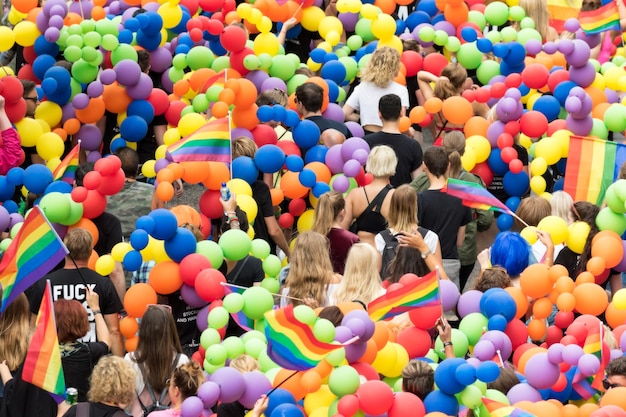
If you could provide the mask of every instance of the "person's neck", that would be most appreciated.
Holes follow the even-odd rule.
[[[70,269],[87,268],[88,266],[88,260],[74,260],[73,261],[71,257],[66,257],[64,269]]]
[[[381,132],[397,134],[401,133],[399,129],[399,124],[397,120],[395,121],[390,121],[382,119],[382,125]]]
[[[430,185],[429,189],[434,190],[442,189],[445,186],[446,182],[446,177],[444,176],[436,177],[430,174],[427,174],[428,180],[429,178]]]
[[[322,111],[320,110],[314,112],[312,111],[306,111],[306,109],[302,115],[303,119],[308,118],[314,116],[322,116]]]
[[[127,182],[136,182],[136,178],[134,177],[126,177],[125,180]]]

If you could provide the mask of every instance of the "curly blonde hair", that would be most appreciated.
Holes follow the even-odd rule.
[[[131,364],[122,358],[110,355],[101,358],[93,369],[90,380],[90,389],[88,393],[88,400],[91,402],[117,403],[125,405],[131,404],[135,397],[135,383],[137,375]]]
[[[175,369],[171,377],[171,383],[179,389],[183,399],[184,399],[197,394],[199,388],[205,380],[203,370],[199,363],[193,360],[181,365]]]
[[[381,88],[387,87],[398,73],[400,66],[400,55],[398,51],[390,47],[381,47],[374,51],[361,74],[361,82],[370,82]]]
[[[378,272],[380,268],[379,261],[379,254],[373,246],[367,243],[356,243],[350,249],[347,256],[343,279],[335,291],[335,299],[337,304],[357,300],[361,301],[366,304],[372,301],[381,291],[381,280]]]

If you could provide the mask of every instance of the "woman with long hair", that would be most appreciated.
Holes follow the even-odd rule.
[[[535,24],[535,28],[541,36],[544,43],[550,41],[555,41],[560,37],[556,29],[549,25],[550,15],[546,1],[542,0],[519,0],[519,6],[523,8],[527,17],[531,18]],[[521,28],[518,22],[514,22],[513,27],[518,30]]]
[[[171,375],[168,381],[168,392],[171,402],[170,408],[166,410],[156,411],[150,414],[151,417],[175,417],[180,416],[182,404],[186,398],[196,395],[199,388],[205,379],[202,367],[196,361],[190,361],[178,367],[177,367]]]
[[[339,304],[358,300],[367,305],[371,301],[384,294],[379,272],[380,266],[380,256],[377,252],[371,245],[364,243],[356,243],[350,248],[346,262],[346,266],[342,280],[333,293],[333,304]]]
[[[389,212],[389,205],[394,191],[389,181],[391,176],[395,175],[398,160],[392,148],[388,146],[383,145],[374,147],[370,152],[366,164],[366,172],[372,174],[373,179],[368,185],[352,189],[348,194],[345,200],[345,214],[341,223],[342,227],[351,230],[356,233],[360,240],[375,247],[375,236],[387,227],[387,219]]]
[[[294,305],[302,304],[304,299],[306,304],[317,307],[329,306],[329,295],[340,281],[342,276],[334,273],[328,249],[328,240],[325,236],[313,231],[306,231],[297,237],[290,257],[289,270],[282,293],[294,298],[281,297],[281,308],[290,303]]]
[[[343,275],[347,256],[349,251],[353,244],[357,243],[359,239],[357,235],[341,227],[341,223],[345,215],[345,201],[342,194],[335,191],[331,191],[320,196],[314,214],[315,214],[314,223],[311,230],[326,236],[329,241],[329,250],[334,272]]]
[[[131,363],[137,372],[135,387],[136,394],[131,406],[131,412],[134,417],[142,417],[144,409],[155,402],[152,397],[159,399],[162,393],[167,390],[167,380],[175,368],[189,361],[188,357],[182,353],[182,348],[178,336],[173,316],[170,307],[166,305],[148,305],[139,327],[138,342],[136,351],[126,354],[125,359]],[[163,404],[168,404],[170,399],[166,392]]]

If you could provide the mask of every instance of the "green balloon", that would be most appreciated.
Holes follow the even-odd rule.
[[[477,77],[481,84],[487,85],[492,78],[500,74],[500,64],[493,60],[484,60],[477,69],[476,72]]]
[[[214,366],[223,365],[228,357],[227,350],[222,344],[215,344],[210,346],[206,351],[205,357],[205,361]]]
[[[626,201],[626,179],[619,179],[608,188],[613,188],[616,194],[622,201]]]
[[[452,329],[452,337],[451,337],[454,349],[455,357],[459,358],[463,358],[468,351],[469,345],[467,336],[459,329]],[[435,352],[442,360],[445,359],[445,354],[444,350],[443,343],[439,337],[437,337],[434,348]]]
[[[243,64],[246,69],[250,71],[252,71],[257,70],[260,66],[260,61],[256,55],[252,54],[249,54],[244,57]]]
[[[489,31],[485,36],[485,38],[489,39],[492,43],[493,44],[495,44],[501,42],[502,38],[502,37],[499,31],[495,30],[491,31]]]
[[[208,317],[208,321],[209,327],[216,329],[220,329],[224,327],[228,324],[229,318],[230,316],[227,310],[223,306],[219,306],[212,309],[209,313]]]
[[[316,338],[322,342],[329,343],[333,341],[335,336],[335,327],[329,320],[322,318],[318,318],[313,326],[313,333]]]
[[[343,57],[339,58],[339,60],[343,65],[346,70],[346,75],[345,79],[348,80],[352,80],[356,78],[358,71],[358,65],[356,61],[351,57],[345,56],[347,57]]]
[[[345,348],[341,347],[329,353],[325,358],[326,361],[330,364],[334,366],[339,366],[345,359]]]
[[[332,393],[339,397],[346,395],[353,394],[356,392],[360,385],[360,380],[358,372],[352,366],[340,366],[332,371],[329,376],[328,382],[328,386]]]
[[[74,79],[72,78],[70,81],[70,86],[71,92],[70,101],[78,94],[82,93],[82,87],[80,83]]]
[[[612,58],[612,62],[617,66],[623,66],[626,61],[626,57],[619,55],[617,55]]]
[[[439,46],[445,46],[449,38],[448,33],[442,30],[436,30],[435,32],[434,43]]]
[[[294,315],[297,320],[305,324],[312,325],[317,321],[317,316],[313,310],[308,306],[303,304],[295,307],[294,310]]]
[[[60,31],[59,38],[57,42],[57,43],[61,48],[62,49],[65,47],[67,39],[70,35],[68,30],[67,27],[64,26]]]
[[[503,42],[512,42],[516,40],[517,36],[517,32],[513,27],[507,26],[509,27],[505,27],[500,31],[502,38]]]
[[[70,35],[82,35],[83,33],[81,26],[78,24],[73,24],[67,28]]]
[[[202,347],[206,350],[210,346],[220,343],[221,339],[219,332],[215,329],[211,328],[206,328],[202,333],[200,339],[200,343]]]
[[[258,55],[258,56],[260,63],[260,68],[264,70],[268,70],[272,64],[272,56],[266,53],[262,53]]]
[[[268,346],[262,340],[256,339],[251,339],[243,343],[245,347],[245,353],[251,357],[258,358],[261,352],[265,350]]]
[[[242,295],[238,293],[231,293],[223,298],[223,306],[230,314],[237,313],[243,308],[244,300]]]
[[[613,211],[608,207],[606,207],[601,210],[596,218],[596,224],[600,230],[611,230],[615,232],[621,236],[626,230],[626,216],[622,213],[617,213]]]
[[[437,363],[440,359],[440,358],[436,352],[431,347],[425,356],[425,358],[429,359],[435,363]]]
[[[80,22],[80,26],[83,34],[88,34],[86,33],[94,32],[96,27],[96,22],[93,20],[89,19],[85,19]]]
[[[183,70],[188,67],[187,66],[187,58],[185,54],[179,53],[174,56],[172,62],[173,67],[177,69],[178,70]]]
[[[436,34],[434,29],[432,27],[428,26],[424,26],[418,31],[418,35],[419,39],[423,42],[433,42],[435,39]]]
[[[67,195],[59,192],[50,192],[43,196],[40,201],[39,206],[43,211],[50,222],[59,223],[67,218],[70,211],[70,203]]]
[[[7,250],[10,245],[12,241],[12,239],[8,238],[6,238],[1,241],[0,242],[0,250],[5,251]]]
[[[84,45],[83,38],[81,35],[77,35],[73,34],[68,36],[65,42],[66,46],[66,48],[71,46],[75,46],[80,48]]]
[[[518,5],[510,7],[509,12],[509,19],[515,21],[520,21],[526,16],[526,12],[525,11],[521,6]]]
[[[94,47],[90,46],[84,46],[82,49],[82,57],[86,62],[90,63],[97,59],[97,58],[100,54]]]
[[[277,294],[280,290],[280,283],[277,278],[269,277],[265,277],[261,282],[261,287],[273,294]]]
[[[181,117],[185,116],[186,115],[191,113],[195,113],[194,107],[192,105],[188,105],[183,108],[181,112]]]
[[[487,383],[484,382],[477,379],[472,385],[476,386],[480,391],[484,396],[487,390]]]
[[[521,19],[520,24],[520,28],[524,29],[528,28],[532,29],[536,29],[536,22],[530,17],[525,17]]]
[[[70,226],[78,222],[83,216],[83,210],[84,212],[83,204],[74,202],[68,195],[68,199],[70,204],[70,208],[68,213],[65,219],[59,223],[66,226]]]
[[[592,128],[589,134],[587,135],[592,136],[594,136],[602,139],[607,140],[609,132],[606,125],[605,126],[605,122],[599,119],[595,118],[593,118],[593,123]]]
[[[225,69],[230,68],[230,61],[228,56],[219,56],[221,57],[216,57],[213,61],[211,67],[214,71],[219,72]]]
[[[98,74],[99,68],[90,64],[83,59],[79,59],[78,61],[74,62],[71,69],[72,77],[77,81],[82,84],[87,84],[93,81],[97,78]]]
[[[77,61],[82,58],[82,51],[80,47],[76,46],[68,46],[63,53],[64,57],[68,62],[72,62],[73,63]]]
[[[361,38],[364,43],[368,43],[372,41],[377,38],[373,34],[371,28],[371,20],[367,19],[359,19],[355,27],[355,33]]]
[[[102,38],[100,34],[96,32],[90,32],[83,35],[83,39],[84,45],[90,46],[96,48],[94,47],[98,47],[101,44]]]
[[[626,111],[624,111],[623,105],[614,103],[610,105],[607,109],[604,114],[604,122],[608,130],[615,132],[621,132],[626,130]]]
[[[461,43],[459,39],[455,36],[449,36],[447,42],[445,46],[447,50],[454,53],[459,51],[458,50],[460,49]]]
[[[478,388],[472,385],[468,385],[460,394],[460,399],[462,404],[471,409],[479,406],[482,402],[482,394]]]
[[[303,74],[295,74],[287,83],[287,91],[288,95],[290,95],[294,93],[298,86],[302,85],[303,83],[307,82],[308,78],[309,78],[307,75]]]
[[[111,52],[111,61],[114,66],[119,62],[125,59],[129,59],[137,62],[138,59],[137,52],[131,45],[127,44],[119,44],[117,48]]]
[[[196,248],[196,253],[204,255],[210,262],[212,267],[215,269],[217,269],[222,265],[224,257],[221,249],[217,243],[212,241],[204,240],[197,243]]]
[[[339,94],[337,99],[337,103],[340,103],[345,101],[347,97],[347,93],[345,89],[341,88],[339,90]]]
[[[206,97],[206,95],[198,94],[200,95],[195,96],[192,101],[192,105],[194,112],[198,113],[202,113],[206,111],[208,108],[210,104],[209,100]]]
[[[506,23],[509,17],[509,8],[506,3],[502,2],[493,2],[486,6],[484,11],[484,15],[488,23],[494,26],[501,26]]]
[[[479,27],[480,31],[482,32],[486,26],[487,23],[484,14],[478,11],[474,10],[470,10],[468,13],[468,22],[471,22],[475,24]]]
[[[223,341],[222,345],[226,350],[229,359],[233,359],[245,353],[245,346],[243,341],[238,337],[234,336],[230,336]]]
[[[101,35],[101,36],[110,35],[117,37],[119,33],[118,28],[116,23],[111,20],[107,19],[102,19],[97,21],[95,25],[95,31]]]
[[[259,354],[257,359],[261,371],[266,373],[272,369],[276,369],[274,374],[270,379],[270,375],[268,375],[268,380],[273,381],[276,372],[280,371],[279,365],[272,361],[265,350],[262,350]]]
[[[296,69],[300,66],[301,62],[299,57],[297,54],[293,53],[288,53],[284,55],[291,60],[293,64]]]
[[[214,54],[208,47],[202,46],[195,46],[187,53],[186,58],[187,64],[191,70],[196,70],[202,68],[206,68],[210,66],[215,58]]]
[[[218,85],[214,85],[210,87],[209,87],[206,92],[205,94],[207,98],[210,102],[214,102],[219,101],[219,95],[223,89],[223,86]]]
[[[355,51],[362,47],[364,42],[362,38],[358,35],[352,35],[347,39],[346,44],[350,49],[351,51]]]
[[[269,245],[265,240],[257,238],[252,240],[251,243],[250,254],[255,257],[260,259],[264,259],[270,255],[270,251],[271,249]]]
[[[288,81],[295,73],[296,68],[297,68],[292,59],[286,56],[282,55],[278,55],[273,58],[272,64],[269,69],[270,76],[279,78],[284,81]]]
[[[476,46],[476,41],[471,43],[466,43],[462,45],[457,53],[457,57],[458,61],[461,65],[467,69],[476,69],[481,65],[482,61],[482,54]]]
[[[237,229],[230,229],[220,236],[218,243],[224,255],[224,258],[231,260],[240,260],[246,257],[250,253],[251,242],[249,237],[244,231]]]
[[[276,255],[270,254],[263,261],[262,267],[267,276],[272,277],[277,277],[282,269],[282,263]]]
[[[205,358],[203,365],[204,369],[208,374],[212,374],[213,373],[224,366],[224,364],[214,365],[210,364]]]
[[[265,342],[266,345],[267,341],[265,334],[261,331],[254,330],[250,330],[242,335],[241,337],[244,342],[245,343],[249,341],[249,340],[256,339],[261,340],[264,344]]]
[[[272,310],[274,303],[274,298],[271,293],[264,288],[256,286],[246,289],[243,294],[244,302],[242,310],[246,316],[254,320],[258,320],[262,318],[266,312]]]
[[[459,324],[459,329],[467,338],[470,345],[474,346],[478,341],[487,328],[488,319],[480,313],[476,312],[475,313],[471,313],[464,317]]]
[[[542,41],[542,39],[541,35],[537,30],[529,28],[525,28],[527,29],[522,29],[518,32],[517,37],[518,42],[524,45],[530,40],[533,39],[540,41]]]

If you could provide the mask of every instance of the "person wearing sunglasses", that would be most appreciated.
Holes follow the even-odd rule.
[[[607,390],[618,387],[626,387],[626,357],[623,356],[610,361],[606,368],[606,372],[607,376],[603,381],[603,387]]]

